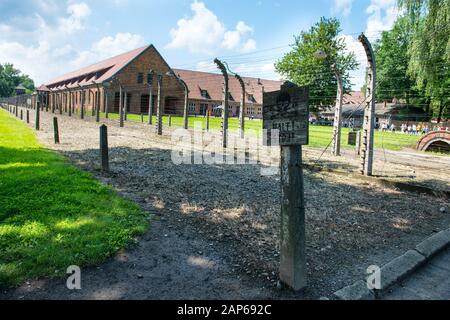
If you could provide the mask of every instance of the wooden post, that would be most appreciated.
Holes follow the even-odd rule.
[[[36,102],[35,119],[35,130],[40,130],[40,102],[38,101]]]
[[[107,130],[107,126],[103,124],[103,125],[100,126],[100,151],[101,161],[102,171],[107,172],[109,172],[109,162],[108,141]]]
[[[360,34],[359,39],[365,50],[368,62],[366,86],[366,107],[364,113],[364,120],[362,137],[361,148],[361,174],[371,176],[373,167],[373,155],[374,139],[375,117],[375,105],[376,83],[376,66],[374,53],[371,44],[364,34]]]
[[[210,123],[210,115],[209,104],[207,108],[206,124],[206,131],[209,131]]]
[[[162,135],[162,105],[161,101],[162,89],[162,75],[158,75],[158,86],[157,105],[157,133],[158,135]]]
[[[60,142],[59,136],[58,121],[57,117],[54,117],[53,120],[54,136],[54,140],[55,144],[59,144]]]
[[[20,119],[23,120],[23,111],[21,108],[20,113]]]
[[[280,280],[287,284],[294,290],[299,290],[306,287],[306,280],[307,276],[306,267],[306,247],[304,190],[302,166],[302,146],[281,146],[281,189],[282,193],[281,210],[281,243]]]
[[[336,156],[340,156],[341,136],[342,114],[343,92],[343,83],[341,75],[335,64],[333,64],[332,67],[336,77],[338,86],[337,93],[337,97],[335,109],[334,127],[333,134],[333,154]]]
[[[171,127],[171,115],[168,115],[168,126]]]
[[[288,82],[281,86],[281,90],[263,94],[263,126],[265,130],[265,143],[270,146],[281,145],[281,151],[280,168],[281,198],[280,263],[280,280],[296,291],[305,288],[307,283],[306,256],[305,206],[302,164],[302,145],[308,144],[309,138],[308,124],[309,116],[309,96],[308,89]]]
[[[29,114],[29,110],[26,110],[26,122],[29,123],[30,118]]]
[[[227,71],[224,65],[221,61],[216,58],[214,62],[222,72],[224,79],[223,99],[222,122],[222,142],[223,148],[227,148],[228,126],[228,107],[229,95],[228,90],[229,92],[228,82],[229,80]]]

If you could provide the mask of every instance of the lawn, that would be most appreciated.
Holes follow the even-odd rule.
[[[61,156],[39,145],[33,130],[11,116],[5,110],[0,110],[0,288],[18,285],[28,279],[44,276],[56,277],[64,275],[68,266],[73,265],[84,266],[95,265],[103,261],[120,249],[134,242],[135,237],[145,232],[148,227],[148,220],[142,209],[135,204],[118,196],[112,189],[98,182],[89,174],[81,171],[70,164]]]
[[[375,144],[375,148],[391,150],[401,150],[402,148],[415,146],[421,136],[387,132],[380,132],[376,131],[374,136]],[[332,138],[333,131],[333,127],[329,126],[324,126],[310,125],[309,147],[324,148],[328,146]],[[259,134],[262,128],[262,120],[254,119],[256,120],[246,120],[245,125],[246,130],[254,130]],[[221,118],[215,117],[210,117],[210,129],[214,131],[221,131]],[[341,144],[343,148],[354,148],[354,146],[348,145],[348,128],[342,128]],[[206,128],[206,118],[200,117],[189,117],[189,127],[194,128],[194,122],[202,122],[202,128]],[[172,126],[183,127],[183,116],[171,116],[171,122]],[[230,131],[237,131],[239,127],[239,123],[237,118],[229,118],[229,127]],[[134,122],[141,122],[141,116],[134,114],[128,114],[127,119]],[[109,115],[110,119],[119,119],[118,114],[110,113]],[[163,125],[168,125],[168,116],[163,116]],[[147,123],[149,117],[144,115],[144,122]],[[153,123],[156,123],[156,117],[153,115]],[[101,117],[105,116],[103,113]]]

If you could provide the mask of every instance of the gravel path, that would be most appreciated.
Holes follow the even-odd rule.
[[[42,113],[42,125],[38,135],[41,142],[63,154],[76,165],[93,173],[98,179],[112,186],[123,195],[137,202],[154,217],[149,230],[136,247],[120,253],[104,265],[83,271],[83,290],[73,292],[66,289],[64,279],[42,279],[30,281],[19,288],[3,292],[0,298],[101,299],[159,299],[204,298],[239,299],[292,298],[313,299],[326,296],[364,276],[367,267],[374,264],[382,265],[424,239],[432,233],[449,227],[450,215],[439,211],[440,206],[450,207],[449,200],[387,188],[375,183],[331,173],[305,171],[305,188],[307,204],[307,251],[309,282],[308,289],[298,293],[276,289],[279,256],[278,243],[280,195],[279,176],[261,176],[261,165],[174,165],[171,159],[172,145],[167,131],[164,137],[157,137],[148,125],[128,122],[122,130],[116,121],[102,121],[108,124],[111,174],[102,174],[99,169],[98,148],[98,124],[91,119],[81,120],[58,115],[60,129],[61,145],[53,145],[52,114]],[[315,161],[321,151],[306,149],[306,161]],[[354,163],[355,159],[340,157],[341,165]],[[320,160],[329,164],[335,161],[327,154]],[[391,170],[397,164],[387,164]]]

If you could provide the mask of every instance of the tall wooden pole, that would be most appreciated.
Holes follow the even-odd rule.
[[[299,290],[306,287],[307,272],[306,271],[306,257],[305,214],[304,191],[302,165],[302,148],[299,144],[292,146],[281,146],[281,189],[282,193],[281,210],[281,241],[280,248],[281,252],[280,269],[280,280],[288,285],[295,290]]]
[[[334,125],[333,136],[333,154],[336,156],[340,156],[341,137],[342,115],[343,91],[343,83],[341,75],[335,64],[333,63],[332,68],[336,76],[338,89],[337,90],[337,97],[335,109]]]
[[[222,122],[222,142],[223,148],[227,148],[228,132],[228,117],[229,87],[228,80],[229,82],[228,74],[226,69],[224,65],[220,60],[216,58],[214,62],[222,72],[224,79],[223,99]]]
[[[367,87],[366,92],[366,105],[364,113],[364,120],[361,145],[362,146],[361,155],[361,174],[371,176],[373,168],[373,157],[374,139],[375,117],[375,107],[376,77],[376,66],[374,53],[371,44],[364,34],[360,34],[359,40],[362,44],[366,52],[368,63],[367,78],[366,83]]]

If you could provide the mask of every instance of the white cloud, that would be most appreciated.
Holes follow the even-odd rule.
[[[353,0],[334,0],[333,11],[336,14],[342,14],[343,16],[347,16],[351,13],[352,9]]]
[[[83,30],[84,28],[84,23],[86,19],[91,15],[91,11],[89,7],[86,3],[82,2],[80,3],[73,3],[68,5],[67,10],[68,17],[59,19],[59,28],[58,28],[61,32],[72,33],[76,31]]]
[[[186,48],[191,52],[200,52],[212,54],[220,47],[229,50],[248,51],[256,49],[256,41],[252,39],[248,39],[248,35],[252,33],[253,29],[244,22],[239,20],[234,30],[227,30],[225,26],[213,12],[207,8],[203,2],[194,1],[191,5],[191,9],[194,13],[193,17],[180,19],[177,23],[177,27],[170,31],[171,41],[166,48]]]
[[[367,22],[366,34],[369,40],[373,41],[380,38],[382,31],[390,30],[397,18],[400,12],[396,4],[396,0],[371,0],[371,4],[367,7],[366,12],[369,16]]]
[[[80,68],[87,65],[94,63],[112,56],[118,55],[127,51],[129,51],[142,46],[146,43],[142,36],[136,34],[126,33],[117,33],[114,37],[108,36],[101,39],[97,42],[93,44],[90,50],[86,50],[79,53],[76,59],[75,59],[70,63],[72,68]]]
[[[81,36],[81,31],[87,29],[87,22],[91,12],[86,3],[69,0],[66,6],[66,12],[62,11],[62,15],[54,17],[53,24],[50,20],[46,20],[36,11],[18,19],[14,18],[5,24],[0,24],[0,30],[2,34],[0,40],[0,63],[10,62],[14,64],[16,68],[29,75],[34,80],[36,85],[47,82],[53,78],[62,74],[112,56],[145,45],[144,38],[139,35],[127,33],[118,33],[114,36],[105,37],[92,44],[88,50],[82,50],[74,39]],[[52,0],[47,0],[41,2],[50,11]]]
[[[365,83],[365,76],[367,64],[365,61],[367,60],[365,52],[359,40],[351,35],[344,35],[340,37],[345,40],[346,46],[346,52],[349,53],[353,52],[355,55],[357,60],[360,65],[358,69],[354,71],[350,72],[352,83],[355,90],[359,90]]]

